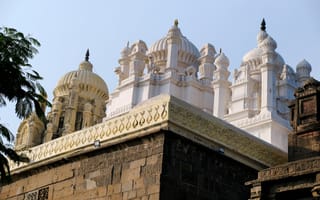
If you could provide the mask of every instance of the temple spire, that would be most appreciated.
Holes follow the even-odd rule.
[[[174,24],[174,26],[178,27],[179,21],[178,23],[178,19],[175,19]]]
[[[266,25],[264,17],[263,20],[262,20],[260,29],[263,31],[267,30],[266,29]]]
[[[85,55],[85,61],[89,61],[89,54],[90,56],[89,52],[89,48],[88,48]]]

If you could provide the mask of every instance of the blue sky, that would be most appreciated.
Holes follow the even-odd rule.
[[[267,25],[267,31],[277,42],[278,46],[277,50],[288,64],[294,68],[304,58],[310,62],[313,68],[311,75],[320,80],[320,1],[316,0],[303,1],[293,0],[272,0],[268,1],[230,0],[210,0],[206,1],[172,0],[150,1],[145,0],[89,1],[79,0],[69,1],[57,0],[53,1],[33,0],[26,1],[22,0],[0,0],[0,26],[13,27],[24,33],[29,34],[38,39],[42,45],[39,49],[39,52],[31,62],[35,69],[45,78],[41,83],[47,90],[50,102],[53,97],[52,92],[58,81],[63,75],[69,71],[77,69],[79,64],[84,58],[86,49],[90,48],[90,60],[94,66],[94,72],[98,74],[106,81],[111,93],[117,85],[117,77],[113,71],[117,67],[121,49],[129,42],[132,43],[140,39],[146,42],[149,47],[157,40],[165,35],[175,19],[179,19],[179,26],[183,34],[200,49],[206,43],[212,43],[218,51],[220,47],[230,59],[230,71],[238,67],[244,54],[256,46],[256,36],[259,30],[261,19],[265,18]],[[0,122],[5,124],[15,133],[20,122],[15,116],[13,106],[0,109]]]

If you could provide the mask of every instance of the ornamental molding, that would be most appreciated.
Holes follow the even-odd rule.
[[[42,144],[28,149],[28,150],[20,152],[30,158],[31,162],[29,163],[23,163],[17,164],[10,161],[10,167],[13,174],[18,170],[25,168],[30,168],[42,162],[46,162],[57,157],[64,160],[65,155],[82,150],[88,148],[94,151],[94,145],[95,141],[99,141],[102,147],[104,142],[116,143],[116,140],[124,141],[120,139],[132,133],[147,129],[151,129],[155,126],[161,127],[161,124],[166,122],[168,119],[168,105],[169,101],[165,98],[159,98],[154,100],[152,98],[152,103],[148,103],[144,106],[140,106],[121,116],[113,118],[104,122],[88,128],[78,131],[66,135]]]
[[[266,169],[263,170],[258,173],[258,179],[253,182],[261,182],[265,181],[281,179],[289,177],[298,176],[300,176],[306,174],[315,173],[319,173],[320,171],[320,157],[313,157],[313,158],[296,161],[287,163],[287,164],[280,165]]]
[[[122,115],[108,120],[96,125],[64,136],[31,148],[21,153],[23,153],[31,159],[31,163],[20,163],[20,165],[11,162],[10,164],[12,173],[17,173],[53,162],[99,149],[132,139],[142,137],[146,135],[158,132],[161,130],[177,130],[176,127],[179,127],[179,131],[172,131],[183,136],[185,132],[191,133],[186,137],[201,138],[213,146],[218,146],[235,155],[247,158],[245,164],[252,163],[259,163],[260,166],[272,166],[286,162],[286,154],[280,150],[240,129],[201,110],[187,103],[172,96],[166,95],[159,95],[135,106],[132,110]],[[98,141],[101,147],[95,147],[94,143]]]

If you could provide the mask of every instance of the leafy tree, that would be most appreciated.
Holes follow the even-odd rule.
[[[42,79],[42,78],[32,67],[29,61],[38,52],[36,48],[40,46],[40,44],[37,40],[18,31],[16,29],[3,27],[5,28],[0,28],[0,106],[6,106],[8,101],[15,104],[15,114],[21,119],[27,118],[31,113],[35,111],[39,118],[46,124],[46,119],[42,107],[50,104],[46,99],[46,93],[44,89],[38,81]],[[0,178],[1,182],[7,182],[10,178],[10,171],[8,162],[8,158],[16,162],[28,162],[29,160],[26,156],[18,154],[10,145],[4,144],[3,137],[11,144],[14,140],[14,135],[4,125],[0,124]]]

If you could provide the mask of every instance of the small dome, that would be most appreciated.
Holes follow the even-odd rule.
[[[265,39],[269,36],[268,35],[265,31],[261,30],[260,31],[257,36],[257,43],[259,44]]]
[[[273,51],[277,48],[277,44],[275,40],[270,36],[266,36],[268,37],[262,41],[259,45],[259,47],[263,48],[264,49]]]
[[[229,65],[229,59],[225,55],[223,52],[219,54],[215,60],[214,64],[218,67],[216,68],[227,68]]]
[[[122,58],[127,57],[130,53],[129,42],[128,42],[126,47],[123,48],[121,52],[121,56]]]
[[[81,62],[79,66],[79,70],[85,70],[92,71],[93,66],[90,62],[85,60],[86,61]]]
[[[311,72],[312,68],[310,63],[304,59],[300,62],[299,62],[297,66],[296,65],[296,70],[297,72],[302,70],[306,70],[310,72]]]

